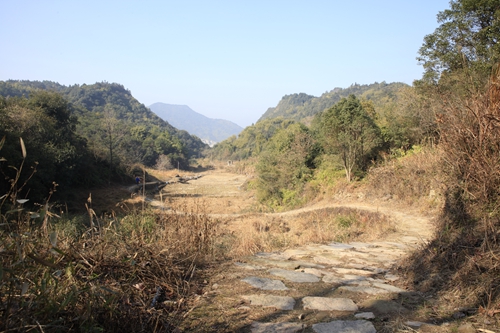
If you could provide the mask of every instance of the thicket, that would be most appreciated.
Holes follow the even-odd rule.
[[[106,170],[101,160],[91,164],[92,159],[85,140],[76,133],[77,119],[72,115],[71,106],[62,96],[54,92],[47,92],[41,91],[34,94],[28,99],[22,97],[12,98],[6,98],[0,97],[0,135],[3,145],[0,156],[1,171],[0,188],[1,193],[7,193],[11,188],[13,181],[16,185],[15,190],[18,198],[24,198],[29,195],[31,202],[41,202],[55,186],[66,189],[79,186],[95,184],[97,180],[93,175]],[[25,148],[31,152],[25,159],[20,152],[19,143],[22,138]],[[25,167],[20,171],[17,167],[24,161]],[[30,179],[29,187],[24,184]]]
[[[492,317],[499,310],[500,290],[500,240],[499,236],[500,222],[500,72],[499,67],[500,51],[498,43],[500,36],[500,4],[496,1],[474,1],[459,0],[450,2],[450,8],[438,14],[440,25],[433,34],[426,36],[419,57],[426,71],[424,77],[415,86],[435,107],[440,146],[443,156],[442,170],[446,186],[445,197],[446,203],[439,221],[435,237],[422,251],[415,254],[406,266],[406,271],[415,288],[424,291],[439,291],[443,301],[453,307],[465,306]]]

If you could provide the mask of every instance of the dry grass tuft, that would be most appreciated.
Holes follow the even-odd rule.
[[[326,208],[308,212],[304,212],[294,215],[285,213],[269,215],[249,215],[242,217],[240,221],[233,221],[226,236],[229,240],[230,246],[229,254],[235,257],[248,255],[258,252],[266,252],[282,250],[288,248],[312,243],[347,242],[357,240],[367,241],[379,238],[383,234],[395,231],[393,222],[387,217],[382,214],[340,207],[342,208]]]

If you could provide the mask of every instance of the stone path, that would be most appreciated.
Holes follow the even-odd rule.
[[[377,331],[375,323],[383,321],[389,315],[407,313],[407,309],[396,301],[399,295],[410,294],[410,290],[401,289],[397,284],[399,276],[388,271],[393,266],[423,239],[409,236],[401,242],[381,242],[365,243],[355,242],[347,244],[333,243],[326,245],[311,245],[274,253],[258,253],[239,262],[233,263],[229,272],[235,279],[232,283],[235,290],[226,296],[228,304],[239,297],[241,303],[236,307],[244,318],[258,318],[240,330],[253,333],[270,332],[280,333],[307,332],[373,333]],[[229,288],[217,285],[213,288]],[[264,315],[252,315],[257,312]]]
[[[246,275],[241,282],[249,285],[248,293],[240,296],[246,304],[241,309],[248,310],[258,307],[269,307],[285,311],[297,310],[304,311],[295,322],[253,322],[250,328],[251,332],[298,332],[308,328],[314,332],[355,332],[366,333],[377,332],[371,321],[382,314],[378,308],[361,304],[367,295],[388,295],[409,292],[392,284],[400,277],[388,272],[389,268],[405,255],[409,246],[413,246],[420,239],[406,238],[407,243],[380,242],[368,243],[352,243],[348,244],[334,243],[327,245],[312,245],[285,251],[280,253],[259,253],[249,258],[243,263],[239,262],[234,265]],[[333,320],[314,324],[308,327],[302,322],[310,311],[316,312],[325,311],[330,312]],[[281,292],[279,296],[271,292]],[[290,295],[285,295],[288,290]],[[338,317],[343,319],[333,319]]]

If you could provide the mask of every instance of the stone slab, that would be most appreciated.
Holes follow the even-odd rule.
[[[251,332],[254,333],[294,333],[299,331],[303,329],[302,324],[296,323],[287,322],[277,323],[267,323],[253,322],[251,326]]]
[[[330,255],[326,254],[322,254],[324,255],[319,255],[314,257],[313,260],[318,263],[322,264],[335,265],[342,265],[344,262],[337,256]]]
[[[313,331],[317,333],[329,333],[333,332],[338,333],[376,333],[376,329],[371,322],[364,320],[358,320],[354,321],[334,321],[327,323],[321,323],[312,325]]]
[[[363,284],[363,282],[367,279],[365,276],[349,275],[345,275],[341,277],[332,274],[328,274],[323,277],[323,282],[328,283],[334,283],[343,285],[346,284]]]
[[[242,281],[247,283],[256,288],[258,288],[262,290],[288,290],[288,288],[284,285],[282,281],[276,280],[272,280],[267,278],[255,277],[248,277],[243,279],[242,280]]]
[[[374,313],[372,312],[364,312],[356,314],[355,313],[354,317],[360,319],[374,319],[375,317]]]
[[[398,280],[399,278],[399,276],[389,273],[388,273],[383,277],[387,280],[393,282]]]
[[[354,246],[347,244],[342,243],[338,243],[334,242],[327,245],[329,248],[337,250],[349,250],[354,248]]]
[[[265,267],[256,265],[251,265],[247,263],[236,262],[235,265],[241,268],[248,270],[260,270],[265,269]]]
[[[375,282],[374,281],[373,286],[379,288],[386,290],[390,292],[399,293],[405,292],[405,290],[399,288],[391,285],[382,283]]]
[[[261,294],[259,295],[245,295],[241,297],[249,302],[250,300],[251,305],[255,306],[270,307],[275,308],[279,310],[293,310],[295,304],[295,300],[291,297],[285,296],[278,296]]]
[[[304,297],[302,300],[303,307],[305,310],[309,309],[313,310],[326,311],[353,311],[353,312],[358,310],[358,306],[350,299],[346,298],[339,298],[317,297]]]
[[[389,293],[389,291],[383,289],[371,287],[372,286],[342,286],[337,289],[339,290],[352,292],[359,293],[364,293],[374,295],[382,294],[386,293],[385,294]]]
[[[296,271],[292,271],[281,269],[270,269],[268,272],[273,275],[275,275],[283,278],[287,280],[292,282],[303,283],[313,283],[317,282],[321,279],[315,275],[307,273]]]
[[[275,260],[286,260],[290,259],[290,256],[282,253],[276,252],[269,253],[265,252],[258,252],[260,253],[255,253],[254,256],[259,258]]]

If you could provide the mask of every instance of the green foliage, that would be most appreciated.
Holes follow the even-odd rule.
[[[7,81],[0,84],[0,95],[7,96],[26,96],[33,92],[47,90],[57,91],[70,103],[70,121],[76,129],[77,133],[87,140],[89,148],[97,160],[106,162],[110,167],[110,172],[113,172],[113,165],[141,163],[147,166],[154,166],[160,155],[168,156],[174,164],[179,163],[181,167],[188,167],[189,158],[199,157],[206,146],[199,138],[190,135],[184,131],[179,131],[161,119],[139,102],[120,84],[103,82],[90,85],[81,85],[65,86],[49,81]],[[59,114],[60,111],[52,101],[54,108],[46,112],[53,112],[54,117],[64,119],[65,114]],[[40,99],[37,103],[43,106],[44,101]],[[152,139],[152,143],[146,139]]]
[[[471,68],[482,73],[483,77],[487,77],[493,65],[500,60],[500,46],[498,42],[500,35],[500,3],[496,0],[451,0],[450,4],[451,8],[439,13],[437,18],[440,25],[433,34],[427,35],[420,50],[418,60],[423,64],[425,71],[424,80],[428,82],[437,82],[443,73],[451,73],[467,68]]]
[[[5,143],[1,153],[5,161],[0,163],[10,167],[2,168],[3,177],[0,183],[0,189],[5,193],[10,186],[10,182],[17,177],[15,166],[24,161],[27,167],[19,175],[19,183],[23,183],[27,179],[32,177],[31,186],[25,189],[26,193],[18,193],[21,197],[29,192],[32,200],[41,201],[49,192],[54,182],[67,189],[72,186],[85,184],[85,171],[89,171],[89,157],[84,140],[75,133],[76,119],[71,116],[71,107],[58,93],[41,91],[31,94],[31,98],[7,98],[0,97],[0,113],[2,120],[0,124],[0,137],[5,137]],[[22,137],[27,153],[25,160],[19,152],[19,141]],[[36,168],[36,172],[33,176],[31,168]]]
[[[348,97],[343,99],[333,107],[318,116],[318,120],[315,123],[321,142],[326,153],[340,155],[346,175],[347,181],[351,181],[354,170],[366,170],[370,161],[375,158],[382,145],[381,135],[378,127],[363,107],[361,102],[353,94]]]
[[[315,166],[315,159],[319,151],[317,144],[307,128],[301,124],[293,124],[286,128],[279,131],[273,136],[265,147],[263,152],[260,156],[256,169],[258,174],[257,189],[258,198],[261,202],[265,203],[274,208],[281,206],[293,206],[301,203],[300,195],[304,185],[312,176],[312,171]]]
[[[264,147],[274,134],[280,130],[288,128],[290,125],[294,124],[294,121],[281,118],[277,118],[273,119],[269,119],[264,121],[260,121],[254,125],[246,127],[237,137],[233,136],[222,142],[215,145],[211,151],[212,157],[221,160],[240,160],[258,156],[263,151]]]
[[[370,101],[375,109],[383,109],[387,104],[394,103],[397,99],[397,92],[402,88],[408,86],[402,83],[390,83],[383,82],[364,85],[354,84],[345,89],[337,88],[323,94],[319,97],[316,97],[302,93],[299,94],[285,95],[276,107],[270,108],[263,114],[257,123],[267,119],[281,117],[298,121],[309,123],[315,115],[324,111],[350,95],[355,95],[360,99]]]

